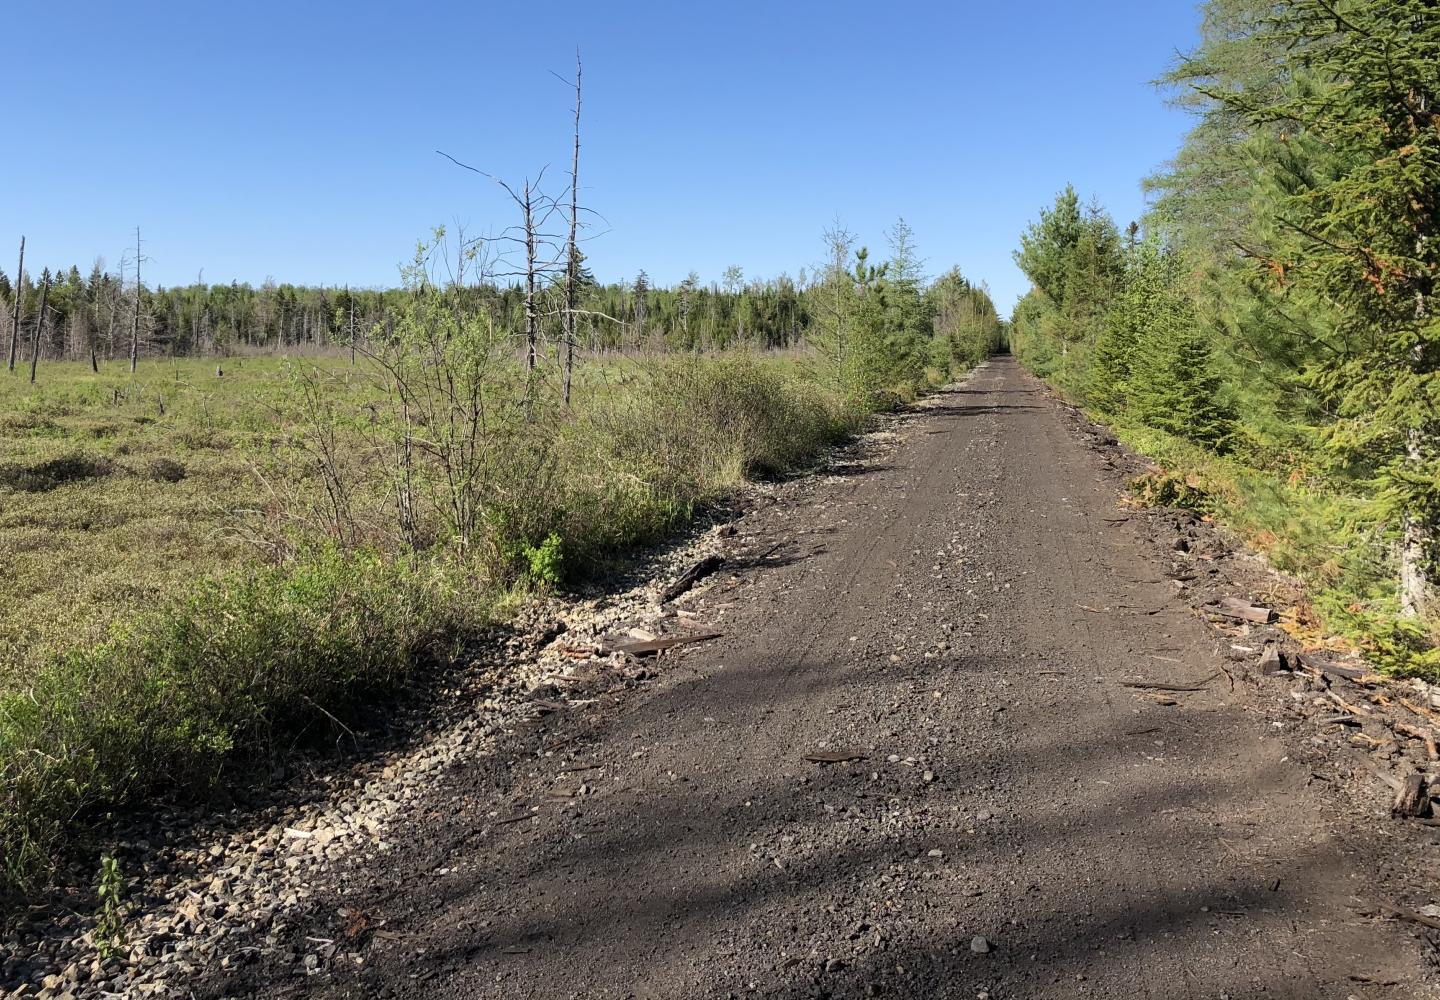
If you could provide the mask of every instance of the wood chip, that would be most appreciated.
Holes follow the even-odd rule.
[[[1437,747],[1437,740],[1434,731],[1419,728],[1403,723],[1396,722],[1391,724],[1393,730],[1401,734],[1423,741],[1426,747],[1429,759],[1433,761],[1440,760],[1440,747]]]

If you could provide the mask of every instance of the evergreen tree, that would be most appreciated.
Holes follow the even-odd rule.
[[[1302,65],[1289,86],[1259,88],[1245,83],[1207,89],[1206,94],[1253,129],[1293,129],[1328,150],[1337,169],[1307,173],[1277,201],[1273,238],[1247,252],[1271,295],[1299,306],[1318,301],[1335,304],[1337,342],[1305,358],[1302,379],[1339,418],[1325,428],[1325,442],[1341,462],[1370,470],[1400,524],[1402,610],[1420,614],[1431,599],[1436,526],[1440,519],[1440,326],[1432,305],[1440,262],[1440,13],[1434,0],[1355,0],[1337,5],[1325,0],[1286,0],[1257,22],[1252,34],[1259,49],[1290,52],[1285,65]]]

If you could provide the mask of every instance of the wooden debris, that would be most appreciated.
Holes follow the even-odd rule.
[[[1351,745],[1371,751],[1376,751],[1394,746],[1394,741],[1378,739],[1362,732],[1357,732],[1350,737],[1349,741]]]
[[[1429,759],[1433,761],[1440,760],[1440,751],[1434,731],[1422,729],[1405,723],[1393,722],[1390,727],[1396,732],[1423,741],[1426,747]]]
[[[1430,808],[1426,776],[1418,772],[1407,775],[1400,782],[1391,807],[1392,816],[1409,818],[1426,816],[1429,812]]]
[[[715,554],[709,554],[694,563],[661,592],[659,599],[660,603],[667,603],[675,600],[693,588],[700,580],[721,568],[725,562],[724,558]]]
[[[1273,675],[1288,669],[1287,658],[1274,644],[1267,644],[1259,662],[1259,670],[1262,675]]]
[[[803,759],[813,763],[843,763],[867,759],[867,755],[864,751],[847,749],[834,751],[819,751],[806,754]]]
[[[1174,706],[1180,704],[1177,700],[1171,697],[1164,695],[1156,695],[1153,699],[1157,705],[1164,706]]]
[[[1120,681],[1121,686],[1134,689],[1170,692],[1195,692],[1204,690],[1208,684],[1217,674],[1212,674],[1196,684],[1190,685],[1173,684],[1162,682],[1140,681]]]
[[[535,818],[537,814],[533,812],[527,812],[496,820],[496,825],[512,824],[530,819]]]
[[[1410,700],[1405,698],[1400,698],[1399,703],[1415,714],[1432,722],[1440,723],[1440,714],[1429,708],[1422,705],[1418,705]]]
[[[1343,710],[1349,714],[1358,716],[1367,717],[1371,714],[1369,710],[1356,704],[1349,703],[1343,698],[1332,690],[1327,689],[1324,693],[1326,697],[1332,700]]]
[[[1294,658],[1298,665],[1318,676],[1325,675],[1335,676],[1353,680],[1358,680],[1367,676],[1367,671],[1353,668],[1342,667],[1328,662],[1306,653],[1299,653]]]
[[[1232,597],[1226,597],[1213,609],[1217,614],[1236,619],[1261,624],[1268,624],[1274,621],[1276,616],[1272,608],[1256,605],[1248,601]]]
[[[565,646],[560,649],[561,655],[572,659],[590,659],[596,655],[596,649],[592,646],[583,647],[579,646]]]
[[[1393,918],[1403,919],[1435,929],[1440,930],[1440,919],[1435,918],[1394,904],[1380,903],[1380,909]]]
[[[616,652],[638,657],[654,655],[666,650],[685,644],[712,640],[721,637],[722,633],[701,633],[692,635],[674,636],[661,639],[643,640],[618,644],[610,649],[611,652]]]

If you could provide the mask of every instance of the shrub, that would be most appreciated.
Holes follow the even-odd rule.
[[[22,885],[46,868],[53,850],[79,822],[96,811],[129,805],[159,793],[184,797],[212,792],[231,771],[287,749],[299,735],[328,732],[336,720],[357,718],[370,696],[402,685],[425,650],[461,625],[444,573],[417,571],[371,553],[314,553],[293,566],[212,579],[154,613],[114,630],[105,642],[57,654],[34,673],[26,690],[0,695],[0,858],[9,886]]]

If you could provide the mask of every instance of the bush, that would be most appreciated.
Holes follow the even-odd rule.
[[[158,793],[186,797],[212,792],[230,772],[288,749],[300,734],[329,732],[334,720],[355,719],[371,696],[400,687],[426,649],[454,631],[461,621],[442,575],[430,577],[373,554],[315,553],[294,566],[208,580],[188,595],[126,627],[116,627],[107,641],[57,655],[37,670],[26,689],[0,696],[0,851],[5,883],[16,888],[46,870],[52,853],[77,823],[96,812],[132,804]]]

